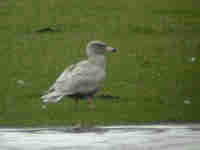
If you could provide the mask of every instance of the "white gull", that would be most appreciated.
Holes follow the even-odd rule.
[[[72,65],[65,69],[65,71],[60,75],[56,81],[42,97],[44,103],[54,102],[55,103],[59,101],[65,96],[70,96],[74,97],[76,103],[78,103],[78,99],[83,96],[88,98],[88,102],[91,103],[92,97],[99,89],[103,87],[104,80],[106,75],[105,66],[105,58],[104,53],[108,51],[109,52],[114,52],[117,50],[116,49],[109,46],[103,42],[99,41],[91,41],[87,46],[86,50],[88,57],[88,59]]]

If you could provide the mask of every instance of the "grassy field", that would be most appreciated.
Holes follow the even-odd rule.
[[[200,121],[200,42],[200,1],[194,0],[169,0],[165,1],[155,0],[103,0],[99,1],[87,0],[48,0],[44,1],[38,0],[21,0],[17,1],[9,0],[1,0],[0,5],[0,65],[1,69],[0,80],[0,126],[13,125],[21,126],[38,125],[69,125],[78,123],[87,124],[126,124],[150,122],[175,121]],[[87,101],[81,101],[79,108],[75,110],[75,105],[71,98],[66,98],[58,104],[49,104],[46,109],[42,109],[42,104],[40,98],[41,93],[46,90],[55,80],[58,75],[69,65],[85,58],[85,46],[87,42],[95,39],[104,41],[117,48],[118,52],[112,55],[108,55],[107,78],[105,82],[105,87],[98,93],[94,99],[97,108],[93,111],[88,109]],[[40,33],[35,31],[47,27],[52,28],[60,32],[48,32]],[[120,98],[110,100],[97,96],[102,94],[121,97]]]

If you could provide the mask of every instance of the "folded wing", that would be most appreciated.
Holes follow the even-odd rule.
[[[104,68],[99,68],[87,62],[89,61],[83,61],[77,64],[73,65],[72,65],[65,70],[58,78],[56,81],[50,88],[44,96],[42,96],[43,102],[58,102],[63,96],[76,94],[77,93],[86,94],[99,89],[103,84],[104,79],[105,75]]]

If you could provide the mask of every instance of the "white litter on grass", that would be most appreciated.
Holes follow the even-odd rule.
[[[25,82],[23,80],[19,80],[18,79],[17,84],[23,85]]]
[[[196,57],[192,57],[191,60],[191,62],[195,62],[196,61]]]
[[[46,105],[42,105],[42,109],[46,109],[48,107]]]
[[[184,100],[184,104],[191,104],[191,101],[189,100]]]

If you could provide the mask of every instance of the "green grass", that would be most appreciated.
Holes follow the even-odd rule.
[[[193,0],[188,1],[184,0],[170,0],[166,1],[154,0],[125,0],[111,1],[103,0],[99,1],[85,0],[86,1],[78,0],[48,0],[44,1],[36,0],[21,0],[19,1],[7,0],[0,2],[0,65],[1,69],[0,80],[0,126],[15,125],[21,126],[26,125],[70,125],[79,122],[87,124],[126,124],[150,122],[175,121],[200,121],[200,95],[199,91],[200,87],[199,81],[200,73],[200,13],[199,8],[200,2]],[[119,50],[118,53],[107,56],[108,62],[107,70],[108,74],[104,88],[96,95],[107,94],[121,97],[117,100],[107,100],[99,97],[95,97],[96,110],[92,111],[88,109],[87,101],[82,101],[77,110],[71,98],[66,98],[58,104],[49,104],[46,109],[42,109],[42,104],[40,98],[41,93],[46,90],[55,80],[58,75],[63,71],[65,67],[82,59],[86,58],[85,53],[85,46],[88,41],[97,39],[104,41],[115,47]],[[34,32],[39,29],[51,26],[63,32],[41,33]],[[192,104],[184,104],[184,100],[190,100]],[[25,84],[18,84],[18,80],[23,80]],[[190,60],[193,56],[197,60],[193,62]]]

